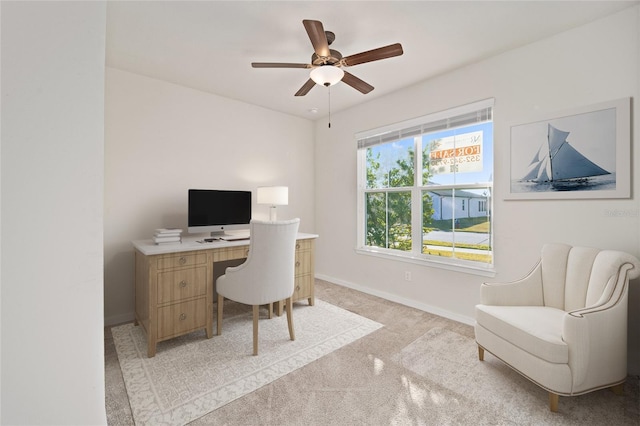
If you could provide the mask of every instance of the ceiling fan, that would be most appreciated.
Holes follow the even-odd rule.
[[[341,81],[366,95],[375,88],[342,68],[402,55],[403,51],[401,44],[397,43],[345,57],[339,51],[329,48],[335,39],[335,34],[329,31],[325,31],[321,22],[314,20],[303,20],[303,24],[311,41],[314,51],[309,64],[299,63],[278,63],[256,62],[251,63],[253,68],[300,68],[311,69],[310,78],[295,94],[295,96],[304,96],[317,84],[329,86]]]

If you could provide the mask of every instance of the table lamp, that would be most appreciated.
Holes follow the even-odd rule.
[[[263,204],[270,205],[270,221],[276,221],[277,219],[276,206],[281,205],[288,205],[288,187],[284,186],[273,186],[269,187],[258,187],[257,192],[257,204]]]

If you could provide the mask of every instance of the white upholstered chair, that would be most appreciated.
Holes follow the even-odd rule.
[[[300,219],[294,219],[285,221],[262,221],[252,220],[250,226],[251,230],[249,254],[245,262],[239,266],[227,268],[224,275],[220,276],[216,281],[216,289],[218,294],[217,305],[217,334],[221,335],[224,301],[224,297],[237,302],[253,306],[253,354],[258,355],[258,329],[259,305],[269,305],[269,317],[272,313],[272,304],[279,301],[286,300],[286,312],[290,339],[295,340],[292,315],[292,297],[294,289],[295,248]]]
[[[484,360],[484,350],[490,352],[524,376],[549,392],[550,411],[557,411],[559,396],[574,396],[609,387],[620,394],[627,374],[627,308],[629,279],[640,277],[640,262],[635,257],[623,252],[557,244],[547,244],[543,247],[540,260],[530,273],[520,280],[510,283],[482,284],[481,289],[481,304],[477,305],[475,332],[480,361]]]

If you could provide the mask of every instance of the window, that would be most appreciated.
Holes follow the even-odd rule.
[[[358,252],[386,256],[396,256],[412,261],[429,261],[456,267],[469,267],[484,270],[492,268],[492,226],[491,205],[493,169],[493,127],[492,116],[493,100],[491,99],[355,135],[358,143]]]

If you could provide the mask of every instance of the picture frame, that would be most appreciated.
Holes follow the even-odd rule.
[[[510,127],[509,162],[509,190],[506,200],[517,200],[629,198],[631,188],[630,159],[631,135],[631,98],[629,97],[577,108],[540,118]]]

